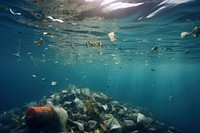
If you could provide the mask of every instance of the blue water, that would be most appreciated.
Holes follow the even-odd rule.
[[[27,102],[36,101],[52,93],[68,87],[69,84],[73,84],[79,87],[88,87],[95,91],[101,91],[120,101],[130,103],[136,106],[144,107],[153,113],[153,117],[159,121],[173,125],[184,133],[196,133],[200,132],[200,81],[200,48],[199,46],[200,36],[196,37],[191,36],[181,39],[180,33],[184,31],[190,32],[196,26],[200,25],[200,3],[197,1],[184,0],[166,1],[162,0],[154,1],[128,1],[116,0],[102,6],[103,0],[88,2],[77,0],[69,3],[60,1],[45,1],[39,2],[20,0],[1,0],[0,7],[0,82],[0,112],[6,111],[16,107],[23,107]],[[86,47],[86,41],[100,41],[104,44],[104,48],[94,47]],[[117,35],[116,46],[109,41],[107,34],[113,31]],[[120,8],[125,3],[131,5],[132,3],[139,4],[128,8],[118,9],[117,2],[122,2]],[[54,22],[46,18],[48,16],[64,20],[65,23]],[[44,39],[45,43],[39,46],[33,42],[38,41],[41,37]],[[159,50],[155,53],[150,50],[157,45]],[[59,82],[56,86],[51,86],[51,81]],[[52,36],[45,36],[42,32],[49,32]],[[21,15],[13,14],[10,9],[15,13],[21,13]],[[111,5],[117,8],[112,10]],[[36,74],[36,79],[31,76]],[[47,24],[42,20],[48,20]],[[160,12],[158,8],[163,8]],[[166,50],[166,48],[171,48],[171,50]],[[186,49],[190,53],[185,53]],[[46,77],[46,81],[41,80]],[[172,96],[171,100],[168,99]]]

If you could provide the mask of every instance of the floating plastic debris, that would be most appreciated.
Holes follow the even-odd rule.
[[[172,61],[175,61],[177,59],[175,58],[171,58]]]
[[[87,41],[89,42],[87,43],[94,47],[101,47],[102,49],[103,45],[100,41],[94,42]]]
[[[13,55],[19,58],[21,57],[20,54],[21,53],[17,53],[13,54]]]
[[[103,55],[103,53],[102,52],[98,52],[99,55]]]
[[[154,46],[151,50],[152,50],[152,52],[156,53],[158,50],[158,46]]]
[[[44,42],[43,37],[42,39],[41,37],[39,41],[34,41],[34,43],[38,45],[38,46],[43,44]]]
[[[180,34],[181,38],[184,38],[190,35],[192,33],[187,32],[183,32]]]
[[[120,61],[116,61],[115,63],[116,65],[120,64]]]
[[[47,32],[43,32],[43,35],[51,35],[51,33]]]
[[[200,26],[196,26],[196,28],[195,26],[191,32],[182,32],[180,36],[182,37],[180,38],[184,38],[189,36],[192,35],[195,37],[197,37],[200,33]]]
[[[36,75],[34,74],[31,76],[34,78],[36,78]]]
[[[115,57],[116,55],[115,54],[111,54],[111,56]]]
[[[122,41],[127,42],[129,41],[128,38],[123,38]]]
[[[64,21],[60,19],[55,19],[51,16],[47,16],[47,18],[51,19],[53,22],[57,22],[64,23]]]
[[[188,54],[189,54],[189,50],[187,48],[185,51],[185,55]]]
[[[29,55],[30,55],[33,53],[31,52],[26,53]]]
[[[114,41],[118,40],[116,38],[116,36],[114,32],[110,32],[108,35],[108,37],[109,37],[111,42],[114,43]]]
[[[42,81],[46,81],[46,78],[42,78]]]
[[[169,100],[170,102],[173,98],[173,96],[169,96]]]
[[[17,13],[13,12],[13,10],[11,8],[9,9],[11,13],[15,15],[19,15],[20,17],[21,13]]]
[[[67,93],[67,90],[63,90],[60,92],[64,93]]]
[[[47,32],[43,32],[43,35],[46,36],[50,36],[51,38],[55,38],[54,37],[51,33]]]
[[[57,85],[57,82],[56,81],[52,81],[51,84],[53,86]]]
[[[163,39],[161,38],[157,38],[157,41],[161,41]]]

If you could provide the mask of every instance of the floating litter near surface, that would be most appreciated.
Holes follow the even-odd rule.
[[[183,32],[180,34],[181,38],[184,38],[190,35],[192,33],[187,32]]]
[[[51,19],[53,22],[57,22],[64,23],[64,21],[60,19],[55,19],[51,16],[47,16],[47,18]]]
[[[53,86],[57,85],[57,82],[56,81],[52,81],[51,84]]]
[[[43,32],[43,35],[46,36],[50,36],[51,38],[55,38],[54,37],[51,33],[47,32]]]
[[[19,58],[20,58],[20,53],[14,53],[16,54],[12,54],[15,56]]]
[[[38,41],[34,41],[35,44],[39,46],[43,44],[44,42],[43,38],[39,38],[41,39]]]
[[[111,42],[114,43],[114,41],[118,40],[116,38],[116,36],[114,32],[110,32],[108,35],[108,37],[109,37]]]
[[[51,33],[47,32],[43,32],[43,35],[51,35]]]
[[[9,9],[11,13],[15,15],[19,15],[20,17],[21,13],[17,13],[13,12],[13,10],[11,8]]]

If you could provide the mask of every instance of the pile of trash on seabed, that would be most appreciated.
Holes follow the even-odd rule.
[[[71,84],[67,89],[62,90],[59,92],[52,94],[50,97],[41,99],[39,102],[32,102],[28,104],[22,108],[15,108],[7,112],[2,113],[0,116],[0,133],[180,133],[180,131],[171,126],[168,126],[152,118],[152,114],[145,109],[126,104],[123,104],[109,97],[101,92],[94,92],[87,88],[78,88]]]

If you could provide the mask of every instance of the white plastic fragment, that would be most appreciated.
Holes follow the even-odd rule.
[[[77,108],[79,109],[83,109],[85,106],[83,102],[83,101],[80,100],[78,104],[77,102]]]
[[[67,101],[66,101],[65,100],[64,105],[69,105],[73,102]]]
[[[81,93],[81,89],[76,89],[77,94],[80,94]]]
[[[82,94],[88,96],[90,96],[90,90],[86,88],[87,89],[82,89]]]
[[[56,81],[52,81],[51,84],[53,86],[57,85],[57,82]]]
[[[117,101],[112,101],[110,102],[112,105],[116,105],[120,103]]]
[[[53,94],[49,97],[54,98],[55,96],[55,94]]]
[[[20,17],[21,13],[17,13],[13,12],[13,10],[11,8],[9,9],[11,13],[15,15],[19,15]]]
[[[137,119],[137,123],[138,123],[145,120],[146,117],[142,114],[140,113],[138,113]]]
[[[80,131],[83,131],[84,129],[84,127],[82,123],[75,121],[72,122],[77,125]]]
[[[62,93],[67,93],[67,90],[62,90]]]
[[[64,21],[60,19],[55,19],[51,16],[47,16],[47,18],[51,19],[53,22],[57,22],[64,23]]]
[[[46,105],[50,106],[54,106],[54,105],[51,99],[47,99],[46,104]]]
[[[139,131],[137,130],[134,131],[130,133],[139,133]]]
[[[77,26],[79,24],[75,23],[70,23],[74,26]]]
[[[127,111],[129,109],[127,107],[123,106],[122,106],[124,111]]]
[[[108,105],[106,104],[101,106],[104,107],[102,108],[106,111],[108,109]]]
[[[46,78],[42,78],[42,81],[46,81]]]
[[[51,38],[55,38],[54,37],[51,33],[47,32],[43,32],[43,35],[46,36],[50,36]]]
[[[77,103],[81,102],[80,101],[80,99],[79,98],[75,98],[74,102]]]
[[[65,126],[68,119],[68,114],[66,110],[60,107],[54,107],[56,106],[53,107],[59,119],[61,126],[62,133],[63,132],[67,132],[66,126]]]
[[[20,58],[20,53],[19,52],[12,55],[14,55],[15,56],[19,58]]]
[[[180,36],[182,37],[180,38],[184,38],[190,35],[192,33],[186,32],[182,32]]]
[[[76,94],[76,92],[73,88],[71,91],[71,94]]]
[[[120,109],[118,113],[121,115],[122,115],[126,112],[122,109]]]
[[[78,109],[83,109],[84,107],[84,105],[83,101],[78,98],[75,98],[74,102],[76,103]]]
[[[43,32],[43,35],[51,35],[51,33],[47,32]]]
[[[108,96],[105,94],[101,92],[102,93],[100,93],[103,99],[108,99]]]
[[[110,131],[114,130],[118,133],[122,133],[122,128],[118,121],[116,120],[118,119],[112,118],[109,119],[104,121],[105,126],[106,124],[107,129],[111,130]]]
[[[134,121],[132,120],[124,120],[124,125],[130,127],[135,125]]]
[[[169,96],[169,100],[170,102],[173,98],[173,96]]]
[[[116,109],[113,105],[111,109],[112,111],[113,113]]]
[[[38,41],[34,41],[34,44],[38,45],[38,46],[43,44],[44,42],[43,38],[39,38],[41,39]]]
[[[89,127],[90,129],[94,129],[97,124],[97,121],[91,120],[88,121]]]
[[[31,76],[34,78],[36,78],[36,75],[34,74]]]
[[[111,42],[114,43],[114,41],[118,40],[116,38],[116,36],[114,32],[110,32],[108,35],[108,37],[109,37]]]
[[[61,96],[59,95],[55,95],[54,100],[55,101],[60,101],[61,100]]]

